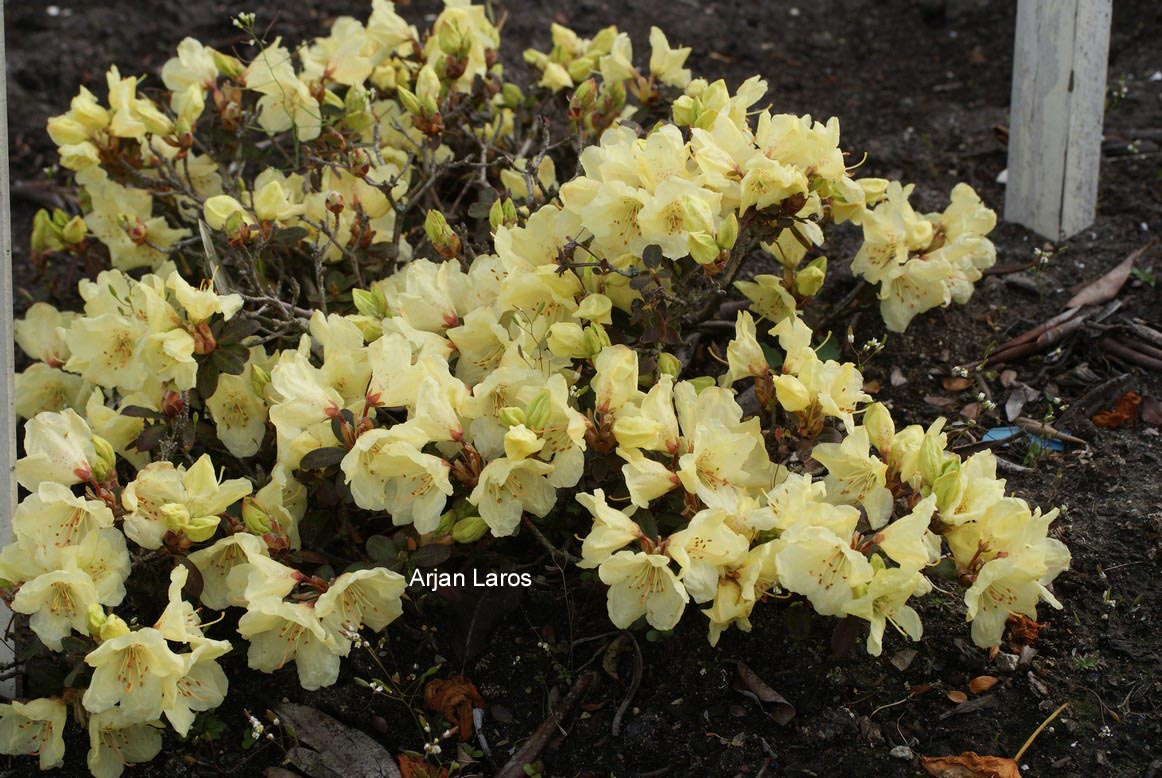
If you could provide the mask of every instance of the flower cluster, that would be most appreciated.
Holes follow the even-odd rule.
[[[767,88],[756,76],[737,89],[691,77],[687,54],[654,28],[648,68],[635,67],[631,39],[610,26],[589,40],[554,25],[552,51],[524,53],[538,80],[524,88],[506,79],[498,57],[499,31],[484,8],[453,0],[422,35],[385,0],[374,0],[369,20],[337,19],[328,35],[292,51],[280,41],[259,41],[248,61],[185,39],[160,73],[166,91],[154,101],[136,78],[109,71],[107,105],[85,89],[48,128],[80,190],[81,215],[40,214],[32,240],[41,262],[105,261],[111,268],[80,284],[80,312],[36,302],[17,325],[16,340],[33,363],[17,376],[18,414],[26,419],[15,542],[0,553],[0,578],[41,644],[77,666],[63,689],[0,709],[0,750],[61,764],[68,698],[91,733],[90,770],[105,777],[156,754],[165,722],[182,735],[228,691],[221,658],[244,645],[248,667],[268,673],[293,664],[306,690],[336,683],[342,658],[403,614],[406,571],[440,560],[470,558],[530,526],[541,540],[583,536],[580,567],[597,569],[615,625],[674,629],[690,601],[705,607],[712,643],[767,597],[801,597],[820,614],[869,622],[868,652],[880,654],[887,623],[914,640],[922,633],[914,599],[930,591],[936,564],[950,558],[964,584],[974,640],[997,646],[1009,614],[1030,615],[1070,557],[1042,514],[1006,492],[987,451],[963,461],[948,450],[941,423],[896,431],[887,409],[871,402],[857,365],[820,357],[811,325],[813,302],[827,279],[824,228],[851,221],[866,237],[852,270],[881,286],[883,318],[894,331],[931,306],[965,301],[995,253],[986,237],[996,217],[962,184],[944,214],[915,215],[899,182],[855,178],[840,148],[839,122],[755,110]],[[679,347],[684,329],[710,316],[733,287],[745,296],[720,376]],[[746,260],[778,269],[736,281]],[[740,405],[739,387],[753,391],[757,409]]]

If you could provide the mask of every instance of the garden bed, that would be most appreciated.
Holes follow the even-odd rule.
[[[1067,508],[1056,524],[1074,559],[1054,587],[1065,608],[1041,614],[1048,624],[1014,668],[972,646],[955,590],[924,601],[925,641],[913,645],[890,635],[882,658],[866,657],[861,644],[841,658],[832,656],[832,622],[798,618],[784,607],[756,608],[752,633],[729,631],[713,649],[700,622],[688,617],[671,636],[637,634],[641,680],[613,736],[613,719],[635,683],[635,652],[629,643],[590,663],[610,629],[602,585],[522,543],[520,552],[534,583],[510,601],[487,600],[474,612],[470,592],[456,591],[457,603],[430,595],[423,604],[431,630],[406,617],[387,630],[385,667],[405,678],[440,663],[470,678],[487,702],[484,732],[498,764],[531,735],[585,669],[598,670],[583,701],[541,754],[545,775],[913,775],[918,767],[900,745],[919,756],[975,752],[1011,757],[1055,708],[1070,704],[1020,759],[1032,775],[1145,775],[1162,769],[1162,654],[1157,639],[1162,603],[1161,438],[1156,420],[1108,430],[1076,417],[1067,430],[1089,444],[1039,450],[1016,444],[1000,454],[1026,470],[1001,474],[1029,503]],[[644,42],[650,24],[662,25],[671,41],[694,47],[690,65],[701,75],[726,78],[731,87],[755,72],[771,82],[768,97],[779,111],[841,117],[845,149],[869,156],[863,175],[917,180],[916,210],[936,210],[953,184],[964,180],[1000,212],[1014,21],[1012,3],[962,0],[886,3],[852,0],[793,5],[679,0],[628,4],[589,1],[520,4],[506,27],[504,56],[517,67],[524,46],[546,47],[548,24],[556,19],[587,35],[610,22]],[[1162,132],[1162,60],[1155,44],[1162,34],[1162,11],[1151,2],[1121,2],[1114,9],[1105,151],[1096,224],[1061,245],[1045,268],[986,278],[969,304],[928,312],[861,369],[901,425],[961,413],[980,388],[946,388],[952,367],[982,359],[994,345],[1053,317],[1078,287],[1096,280],[1162,230],[1162,171],[1157,140],[1134,143],[1142,130]],[[252,11],[290,41],[317,34],[338,14],[366,15],[365,3],[308,1],[279,12],[281,4],[126,0],[95,4],[26,2],[6,7],[17,285],[35,299],[71,294],[76,279],[40,278],[27,260],[31,215],[55,196],[36,180],[55,157],[43,123],[64,109],[78,84],[100,83],[107,63],[154,74],[186,34],[224,51],[245,40],[228,20],[238,10]],[[146,775],[254,774],[283,760],[274,740],[243,748],[247,709],[260,717],[286,700],[305,702],[371,734],[392,753],[422,748],[406,709],[352,683],[383,672],[357,650],[333,688],[302,692],[291,669],[269,676],[246,670],[244,655],[230,659],[231,695],[215,715],[225,727],[211,739],[182,742],[169,732],[162,757],[136,772]],[[1038,393],[1024,407],[1027,418],[1045,415],[1044,391],[1075,401],[1096,381],[1130,373],[1126,387],[1145,397],[1162,398],[1162,376],[1118,362],[1081,332],[1054,357],[1039,353],[1004,365]],[[1138,260],[1142,270],[1120,293],[1122,312],[1162,329],[1160,289],[1148,272],[1162,273],[1157,247]],[[739,659],[795,707],[795,717],[783,726],[736,689]],[[1031,262],[1043,241],[1020,227],[1003,222],[993,234],[1000,266]],[[844,267],[860,243],[852,229],[827,247],[838,278],[826,295],[838,300],[854,284]],[[999,683],[958,707],[948,696],[979,676],[995,676]],[[82,774],[85,743],[71,743],[66,774]],[[438,7],[414,2],[400,12],[418,24]],[[1001,406],[1011,393],[998,372],[986,385]],[[464,638],[471,611],[498,623]],[[863,315],[860,338],[883,334],[877,317]],[[24,760],[10,763],[15,775],[30,768]],[[851,316],[831,323],[841,334]]]

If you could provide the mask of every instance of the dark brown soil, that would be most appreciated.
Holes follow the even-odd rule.
[[[1052,625],[1036,640],[1031,664],[1006,673],[971,646],[956,592],[932,596],[923,609],[926,637],[904,671],[890,661],[908,646],[892,635],[881,659],[864,656],[861,637],[846,658],[831,657],[831,622],[817,617],[804,625],[777,604],[756,609],[753,633],[730,632],[712,650],[699,617],[691,613],[672,636],[653,642],[640,635],[643,675],[618,737],[610,726],[632,678],[632,652],[621,657],[619,682],[603,672],[586,697],[583,715],[568,719],[543,754],[545,775],[916,775],[920,762],[889,755],[893,746],[910,745],[917,754],[979,753],[1012,756],[1054,708],[1070,703],[1020,760],[1028,775],[1153,775],[1162,769],[1162,654],[1158,621],[1162,613],[1162,499],[1159,495],[1162,437],[1143,421],[1122,430],[1099,430],[1083,419],[1068,426],[1091,446],[1035,457],[1020,449],[1005,455],[1033,469],[1008,477],[1011,490],[1043,506],[1067,506],[1057,529],[1074,553],[1073,568],[1055,586],[1066,609],[1042,614]],[[994,127],[1007,124],[1015,3],[999,0],[817,0],[813,2],[534,0],[516,3],[506,31],[506,61],[516,62],[525,45],[547,46],[549,22],[557,20],[586,33],[615,22],[644,47],[650,24],[662,25],[672,41],[694,46],[693,68],[734,85],[755,72],[768,79],[775,109],[841,117],[846,149],[868,156],[865,173],[919,181],[915,200],[927,210],[940,207],[953,183],[965,179],[1000,211],[1005,188],[995,181],[1007,161]],[[66,107],[77,85],[99,83],[111,61],[130,72],[155,72],[185,34],[225,49],[240,40],[227,18],[239,10],[253,11],[291,41],[312,34],[338,14],[365,15],[367,4],[349,0],[233,3],[222,0],[56,0],[56,16],[45,2],[26,0],[6,7],[13,176],[31,182],[53,158],[43,122]],[[1047,269],[1026,277],[1039,292],[1022,291],[1000,276],[986,281],[968,306],[929,313],[864,368],[903,421],[927,423],[972,401],[977,389],[951,394],[930,371],[978,360],[989,347],[1054,315],[1077,285],[1095,279],[1162,229],[1162,169],[1157,144],[1134,154],[1110,152],[1103,159],[1098,220],[1065,244]],[[474,681],[490,705],[485,731],[498,763],[535,730],[600,642],[570,643],[610,631],[600,587],[540,563],[537,582],[488,638],[483,652],[465,663],[454,657],[454,620],[438,601],[424,601],[425,623],[450,624],[435,633],[389,628],[387,667],[405,674],[431,667],[441,655]],[[241,750],[245,707],[258,713],[286,698],[309,702],[376,736],[393,753],[423,745],[403,706],[372,699],[350,679],[379,673],[357,656],[335,687],[310,695],[299,690],[291,672],[269,677],[238,667],[229,704],[217,713],[227,730],[213,743],[184,744],[170,736],[163,756],[140,773],[151,775],[256,774],[282,757],[275,744]],[[1106,110],[1106,139],[1131,141],[1138,130],[1162,130],[1162,82],[1149,78],[1162,68],[1162,6],[1150,0],[1120,0],[1115,7],[1109,81],[1127,88]],[[1132,388],[1142,395],[1162,396],[1161,379],[1111,360],[1091,338],[1079,334],[1054,362],[1038,355],[1009,366],[1029,385],[1072,401],[1086,389],[1066,376],[1083,362],[1102,379],[1130,371]],[[780,727],[731,687],[733,658],[742,660],[798,709],[790,724]],[[27,267],[26,240],[41,191],[21,184],[16,188],[16,270],[32,296],[45,294]],[[999,676],[991,707],[957,715],[946,695],[982,673]],[[1134,281],[1121,293],[1122,312],[1162,327],[1159,287]],[[1041,240],[1021,227],[1003,223],[994,234],[1001,265],[1028,261]],[[831,249],[833,267],[842,268],[858,243],[850,234]],[[85,742],[72,742],[67,774],[82,774]],[[402,11],[419,24],[436,4],[416,2]],[[866,314],[858,325],[858,342],[880,333]],[[1162,276],[1157,248],[1139,264]],[[1002,405],[1007,393],[994,376],[987,384]],[[956,396],[951,409],[928,403],[931,396]],[[1035,418],[1048,409],[1040,399],[1025,408]],[[899,368],[908,383],[892,387],[891,368]]]

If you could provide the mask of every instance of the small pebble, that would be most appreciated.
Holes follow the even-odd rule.
[[[904,744],[891,749],[890,756],[903,760],[912,760],[914,757],[914,753],[912,749]]]

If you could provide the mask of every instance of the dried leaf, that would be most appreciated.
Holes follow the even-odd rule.
[[[882,386],[880,381],[873,379],[865,382],[863,388],[865,392],[873,395],[881,391]]]
[[[284,703],[276,712],[293,733],[299,745],[287,752],[287,760],[312,778],[331,778],[336,775],[345,778],[402,778],[393,758],[378,742],[364,732],[347,726],[314,708],[293,703]]]
[[[890,663],[900,671],[905,671],[911,664],[917,655],[917,650],[908,648],[900,650],[891,658]]]
[[[973,381],[971,378],[962,376],[947,376],[942,379],[942,384],[945,390],[958,392],[966,389],[973,385]]]
[[[892,386],[897,387],[901,386],[907,383],[909,381],[899,367],[893,367],[890,374],[890,382]]]
[[[1015,761],[1004,757],[982,756],[970,751],[957,756],[943,757],[922,757],[922,763],[929,775],[938,778],[1020,778],[1020,771]]]
[[[1092,417],[1092,422],[1098,427],[1111,429],[1120,427],[1124,424],[1131,425],[1137,420],[1139,413],[1139,407],[1143,399],[1133,391],[1127,391],[1118,398],[1115,403],[1115,409],[1111,411],[1104,410],[1097,413]]]
[[[399,767],[402,778],[447,778],[449,769],[429,764],[421,755],[404,753],[399,756]]]
[[[1017,370],[1007,369],[1000,373],[1000,378],[1002,386],[1006,388],[1011,388],[1016,385],[1018,376]]]
[[[955,398],[932,395],[927,395],[923,398],[925,402],[931,405],[942,408],[948,408],[956,404],[956,400]]]
[[[740,661],[734,661],[737,672],[731,688],[751,699],[764,704],[771,718],[778,724],[783,726],[790,722],[796,714],[795,708],[783,697],[768,685],[744,663]]]
[[[1130,254],[1119,264],[1096,281],[1087,285],[1066,303],[1066,308],[1078,308],[1083,306],[1099,304],[1114,299],[1129,277],[1134,263],[1143,254],[1153,245],[1154,239]]]
[[[1141,418],[1147,423],[1153,426],[1162,426],[1162,402],[1152,396],[1148,396],[1143,399],[1141,410]]]
[[[617,665],[621,655],[628,652],[632,649],[632,640],[627,634],[622,633],[608,646],[603,655],[602,664],[603,668],[614,680],[621,681],[619,674]]]
[[[1037,638],[1042,630],[1046,629],[1050,625],[1046,623],[1039,623],[1020,614],[1011,614],[1007,620],[1011,644],[1015,647],[1019,646],[1026,647],[1032,644]]]
[[[975,694],[980,694],[989,690],[999,681],[995,676],[982,675],[974,678],[969,681],[968,686],[969,690]]]
[[[967,701],[968,697],[964,692],[957,690],[952,690],[947,693],[948,699],[957,705],[962,704]]]
[[[424,687],[424,707],[428,710],[442,715],[447,721],[455,723],[458,728],[458,736],[461,742],[466,742],[471,736],[473,731],[472,708],[483,708],[486,703],[475,686],[464,676],[458,675],[448,679],[431,679]]]

